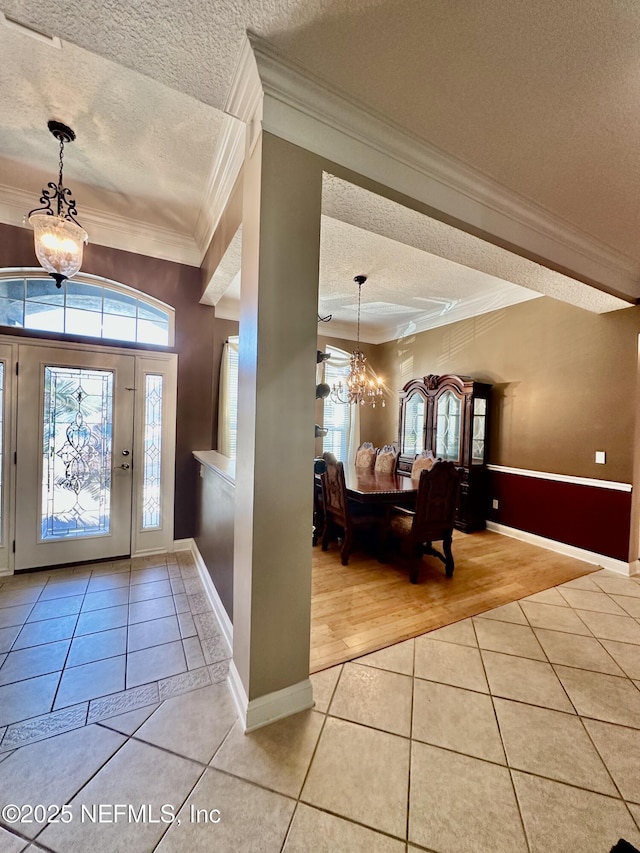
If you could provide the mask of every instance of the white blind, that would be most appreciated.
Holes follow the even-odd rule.
[[[350,411],[351,406],[332,402],[329,398],[325,398],[324,405],[323,427],[329,431],[323,440],[323,450],[333,453],[339,461],[343,461],[346,465],[348,458],[348,440]],[[329,346],[325,350],[331,356],[324,364],[324,381],[332,387],[340,381],[344,382],[349,370],[349,354],[336,348]]]
[[[238,336],[230,336],[224,347],[221,365],[219,396],[218,433],[218,448],[219,452],[231,458],[236,458],[237,420],[238,386]]]

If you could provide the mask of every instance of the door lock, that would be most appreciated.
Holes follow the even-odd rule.
[[[126,456],[130,455],[130,451],[127,449],[122,450],[122,456]]]

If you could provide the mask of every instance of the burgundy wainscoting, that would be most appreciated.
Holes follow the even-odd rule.
[[[489,519],[498,523],[626,562],[628,561],[631,511],[631,492],[539,478],[490,470],[490,498],[499,500],[499,510],[490,509]]]

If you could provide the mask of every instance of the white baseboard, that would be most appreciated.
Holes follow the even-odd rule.
[[[188,551],[192,549],[192,545],[195,544],[193,538],[188,538],[186,539],[174,540],[173,545],[173,552],[182,551]]]
[[[237,669],[232,661],[229,669],[228,682],[240,719],[244,727],[244,732],[248,733],[296,713],[312,708],[314,704],[312,686],[309,678],[283,689],[249,701]]]
[[[640,563],[637,559],[632,564],[570,545],[565,543],[491,521],[486,521],[487,529],[546,549],[590,563],[626,576],[630,576],[640,573]]]
[[[189,548],[175,549],[178,550],[190,550],[193,556],[201,580],[209,601],[231,652],[233,648],[233,626],[230,618],[222,602],[201,554],[194,539],[189,540],[180,540],[183,542],[189,542]]]

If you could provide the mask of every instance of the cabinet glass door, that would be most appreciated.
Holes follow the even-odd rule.
[[[425,449],[424,444],[426,401],[421,394],[413,393],[406,401],[404,412],[404,417],[402,441],[402,453],[409,456],[414,456]]]
[[[436,448],[436,456],[444,460],[459,461],[460,457],[461,425],[461,414],[462,402],[452,391],[444,391],[437,401]]]
[[[472,464],[483,464],[485,459],[486,427],[487,401],[481,398],[475,400],[473,420],[472,447]]]

